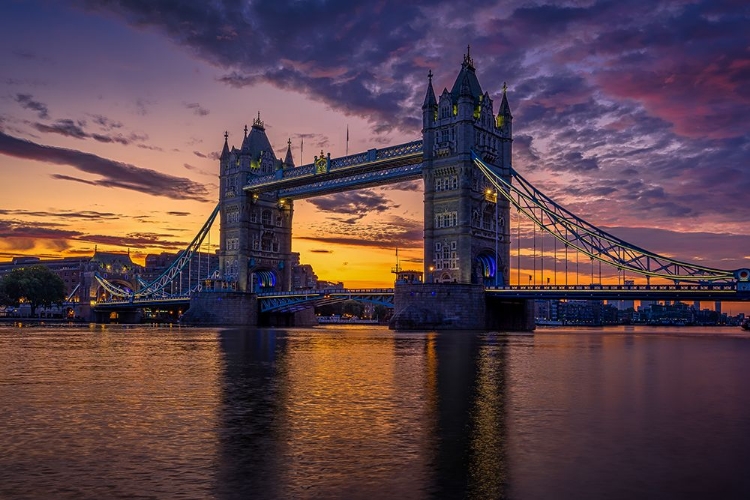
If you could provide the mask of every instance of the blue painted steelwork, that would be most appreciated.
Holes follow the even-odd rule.
[[[286,189],[282,189],[278,191],[279,198],[300,199],[351,190],[377,186],[422,178],[422,162],[414,164],[391,168],[328,180],[323,180],[309,184]]]
[[[188,306],[190,302],[189,294],[188,295],[176,296],[150,297],[131,300],[129,299],[119,299],[97,302],[94,306],[96,310],[122,310],[164,306],[174,306],[181,305]]]
[[[182,251],[178,258],[158,277],[135,292],[125,289],[114,284],[102,277],[98,273],[94,276],[100,284],[112,295],[133,300],[152,296],[160,294],[179,274],[190,261],[193,255],[201,246],[220,210],[220,206],[218,203],[213,211],[196,236],[186,249]]]
[[[325,289],[319,290],[266,293],[257,294],[261,312],[294,312],[319,305],[331,304],[348,300],[355,300],[361,302],[368,302],[393,308],[393,289]]]
[[[334,159],[324,158],[327,164],[323,172],[319,172],[314,163],[295,168],[277,170],[274,174],[262,176],[251,175],[243,189],[247,192],[255,194],[266,192],[276,192],[279,198],[298,199],[343,191],[349,189],[357,189],[412,179],[421,178],[422,141],[418,140],[382,149],[372,149],[368,151]]]
[[[667,285],[604,285],[600,284],[584,285],[530,285],[512,286],[492,288],[485,288],[485,293],[489,296],[505,298],[534,299],[603,300],[682,300],[687,301],[746,300],[750,299],[750,294],[739,291],[734,283],[724,284],[689,284]]]
[[[735,271],[725,270],[691,264],[662,256],[635,246],[602,230],[580,218],[563,208],[537,189],[511,168],[511,183],[506,181],[480,158],[476,153],[472,152],[473,161],[495,187],[517,210],[531,220],[540,228],[565,244],[592,258],[621,270],[625,270],[645,276],[663,278],[678,282],[714,282],[735,283]],[[537,212],[544,215],[545,217],[538,216]]]

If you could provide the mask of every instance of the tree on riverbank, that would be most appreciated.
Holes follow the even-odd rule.
[[[33,317],[37,306],[49,306],[62,303],[65,299],[65,284],[59,276],[44,266],[31,266],[31,267],[15,269],[5,276],[0,283],[0,298],[3,298],[11,304],[17,306],[22,302],[27,302],[31,307],[31,313]]]

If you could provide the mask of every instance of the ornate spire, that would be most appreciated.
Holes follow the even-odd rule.
[[[254,119],[252,127],[257,129],[264,130],[264,123],[260,118],[260,111],[258,111],[258,114],[256,119]]]
[[[291,140],[289,137],[288,142],[288,146],[284,161],[283,162],[284,166],[288,168],[294,167],[294,162],[291,150]]]
[[[220,158],[222,160],[223,160],[229,155],[228,140],[228,130],[227,132],[226,130],[224,135],[225,141]]]
[[[496,119],[496,127],[501,128],[507,124],[512,123],[512,115],[510,109],[509,103],[507,97],[507,85],[504,81],[502,92],[502,101],[501,101]]]
[[[247,136],[248,128],[246,124],[244,127],[244,138],[248,137]]]
[[[427,109],[437,107],[437,102],[432,83],[433,72],[429,69],[428,76],[428,86],[425,99],[423,105],[422,110]]]
[[[474,65],[474,61],[470,55],[470,45],[471,44],[467,45],[467,52],[464,56],[463,65],[471,69],[475,69]]]

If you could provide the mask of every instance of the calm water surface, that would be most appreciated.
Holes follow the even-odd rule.
[[[750,498],[750,336],[737,329],[549,329],[528,336],[490,333],[395,333],[380,327],[323,327],[312,329],[254,330],[94,326],[81,328],[0,326],[0,499],[213,498],[407,498],[623,499]]]

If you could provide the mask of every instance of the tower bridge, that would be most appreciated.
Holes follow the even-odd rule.
[[[305,321],[302,314],[314,304],[349,297],[380,302],[395,308],[393,328],[488,328],[533,329],[532,301],[536,298],[591,299],[750,300],[750,269],[718,270],[667,258],[625,242],[564,209],[534,187],[512,168],[512,116],[505,84],[496,113],[494,100],[479,84],[473,59],[467,51],[453,86],[436,95],[430,71],[422,109],[422,139],[336,158],[322,152],[309,164],[295,167],[289,142],[284,159],[276,158],[259,115],[245,131],[240,147],[230,147],[227,133],[219,160],[220,174],[219,202],[212,215],[181,258],[157,280],[131,294],[123,293],[120,307],[136,307],[141,301],[152,300],[179,272],[206,235],[214,218],[220,218],[219,270],[191,295],[187,319],[198,322],[256,324],[260,316],[272,314],[287,315],[286,322]],[[363,291],[334,290],[301,292],[292,290],[292,231],[295,200],[422,178],[424,189],[424,274],[428,282],[397,283],[394,289]],[[516,283],[512,285],[511,220],[513,212],[553,240],[555,266],[559,260],[557,246],[591,261],[591,281],[588,286],[574,285],[522,285],[519,241],[520,225],[516,237]],[[623,276],[623,285],[594,284],[594,262],[615,268]],[[646,283],[635,285],[624,281],[625,272],[645,278]],[[542,276],[544,272],[544,251],[542,246]]]

